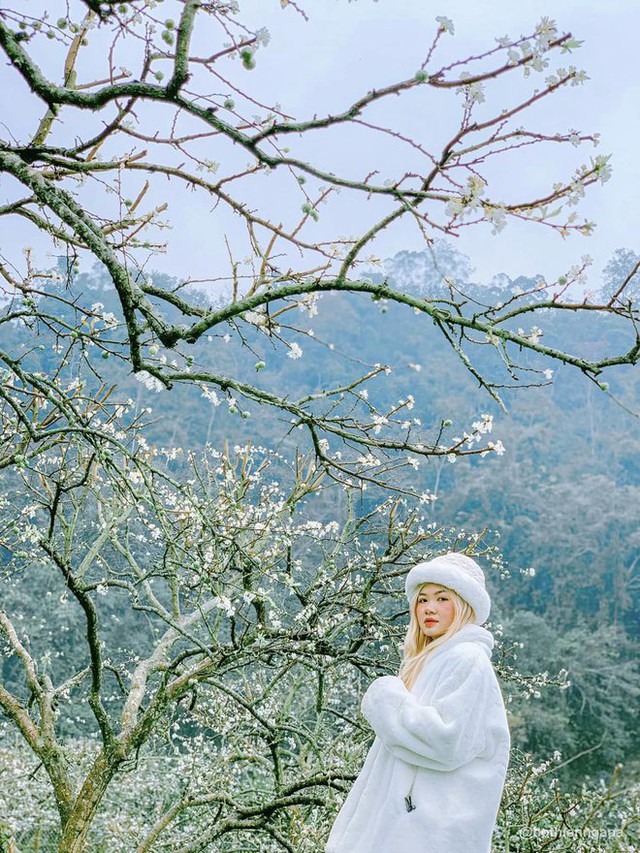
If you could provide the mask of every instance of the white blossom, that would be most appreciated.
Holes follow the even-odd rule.
[[[211,389],[204,385],[201,385],[202,392],[201,396],[208,400],[213,406],[217,407],[221,401],[219,397],[215,391]]]
[[[474,430],[478,433],[482,434],[491,433],[493,429],[493,416],[487,413],[482,413],[480,417],[481,420],[473,422],[472,426]]]
[[[492,234],[496,235],[502,231],[507,226],[507,217],[504,209],[500,207],[489,206],[485,206],[484,211],[486,220],[492,225]]]
[[[373,415],[374,433],[379,434],[383,425],[386,425],[388,422],[388,418],[384,416],[380,415]]]
[[[156,392],[161,392],[164,388],[163,383],[156,377],[152,375],[145,370],[143,370],[136,373],[136,379],[140,382],[147,388]]]
[[[374,467],[380,465],[380,460],[376,457],[370,452],[365,455],[359,456],[357,460],[358,464]]]
[[[309,317],[315,317],[318,313],[318,309],[319,293],[313,293],[305,296],[298,303],[298,307],[300,311],[307,312]]]
[[[436,16],[436,21],[439,25],[440,31],[448,33],[454,36],[455,30],[454,22],[448,17],[446,16]]]
[[[546,16],[541,18],[535,29],[536,42],[539,50],[546,50],[553,39],[557,37],[558,32],[556,22],[552,19]]]
[[[261,46],[265,46],[269,44],[271,37],[269,30],[265,27],[259,27],[255,32],[256,45]]]
[[[235,609],[229,597],[224,595],[222,596],[218,596],[214,598],[214,602],[215,606],[224,611],[229,616],[233,616],[235,613]]]

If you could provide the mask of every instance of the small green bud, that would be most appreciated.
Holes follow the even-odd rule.
[[[155,79],[159,82],[163,80],[165,75],[162,71],[156,71],[154,74]]]
[[[229,412],[229,414],[237,414],[238,410],[236,406],[230,406],[228,410]]]
[[[240,54],[243,65],[247,70],[253,70],[256,65],[253,53],[251,50],[246,49],[242,50]]]
[[[419,69],[414,76],[415,81],[419,83],[423,83],[428,81],[428,74],[423,69]]]
[[[241,417],[244,419],[246,419],[250,418],[250,412],[248,411],[242,411],[241,413]]]
[[[443,427],[448,427],[452,426],[452,420],[450,419],[445,419],[443,422]]]
[[[67,19],[63,18],[59,18],[57,22],[57,26],[61,29],[65,29],[67,27],[68,23]]]
[[[167,30],[171,30],[175,29],[175,21],[171,19],[167,19],[165,22],[165,26]]]
[[[109,354],[107,351],[103,351],[101,355],[102,359],[106,360],[109,358]]]
[[[229,110],[233,110],[235,106],[235,102],[230,98],[226,98],[223,104],[224,108]]]
[[[581,40],[571,39],[571,40],[564,42],[562,46],[562,52],[570,52],[581,47],[584,42]]]
[[[311,217],[314,221],[318,221],[319,215],[316,209],[309,203],[306,203],[301,206],[301,211]]]
[[[175,40],[174,34],[170,31],[165,29],[162,32],[161,36],[164,42],[169,45],[173,45]]]
[[[254,366],[255,370],[258,371],[266,367],[266,363],[262,360],[256,362]]]

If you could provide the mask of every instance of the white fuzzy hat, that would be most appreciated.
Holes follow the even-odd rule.
[[[475,617],[473,622],[480,625],[486,621],[489,615],[491,603],[485,585],[485,579],[481,567],[469,556],[456,552],[450,552],[425,562],[419,563],[410,570],[406,578],[405,588],[407,597],[410,602],[416,592],[423,584],[436,583],[453,590],[473,608]]]

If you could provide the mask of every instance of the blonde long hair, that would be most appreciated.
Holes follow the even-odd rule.
[[[416,609],[418,598],[422,590],[429,583],[425,583],[418,588],[412,597],[410,608],[410,620],[403,646],[404,655],[399,674],[407,688],[411,689],[422,669],[429,655],[448,640],[465,625],[471,623],[475,617],[472,607],[453,590],[443,587],[451,597],[454,609],[454,616],[451,624],[443,635],[431,640],[425,636],[421,630],[416,614]]]

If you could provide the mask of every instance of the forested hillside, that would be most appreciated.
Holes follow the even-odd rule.
[[[640,534],[639,527],[640,391],[634,371],[625,366],[609,374],[607,391],[566,365],[552,375],[528,355],[517,375],[508,375],[497,347],[489,343],[475,349],[473,367],[481,376],[506,385],[500,392],[506,411],[481,386],[442,335],[399,306],[333,294],[308,303],[309,334],[295,337],[299,350],[275,350],[247,323],[228,341],[215,370],[257,381],[268,391],[316,392],[327,384],[347,384],[367,367],[383,364],[391,369],[372,380],[387,405],[409,400],[407,418],[418,418],[425,428],[435,430],[446,415],[448,435],[462,435],[485,412],[493,417],[493,440],[504,444],[504,453],[482,458],[434,459],[399,471],[394,484],[436,497],[427,504],[432,523],[481,532],[500,547],[509,578],[491,578],[494,596],[492,624],[502,626],[506,648],[522,642],[516,658],[521,673],[547,672],[552,682],[561,671],[569,686],[547,688],[539,698],[513,701],[513,730],[516,743],[543,756],[558,748],[567,758],[586,753],[569,766],[573,779],[611,769],[617,761],[639,755],[636,710],[640,684],[637,662],[640,645]],[[158,391],[152,381],[131,377],[128,364],[113,357],[94,359],[93,383],[117,384],[119,397],[130,395],[136,412],[151,424],[147,434],[161,446],[200,450],[209,443],[216,448],[248,442],[292,453],[303,437],[293,426],[288,440],[281,441],[282,415],[259,405],[245,411],[190,386]],[[386,263],[386,273],[396,286],[417,295],[437,297],[443,274],[470,275],[468,260],[442,244],[436,262],[428,253],[400,255]],[[587,324],[567,312],[540,331],[544,341],[570,349],[578,335],[598,359],[620,345],[620,326],[614,317]],[[497,275],[490,286],[468,284],[470,295],[507,302],[515,288],[535,287],[535,278],[512,281]],[[82,274],[76,282],[86,303],[101,302],[107,315],[115,296],[98,274]],[[29,356],[45,364],[52,353],[40,343]],[[365,515],[374,490],[360,494],[358,511]]]

